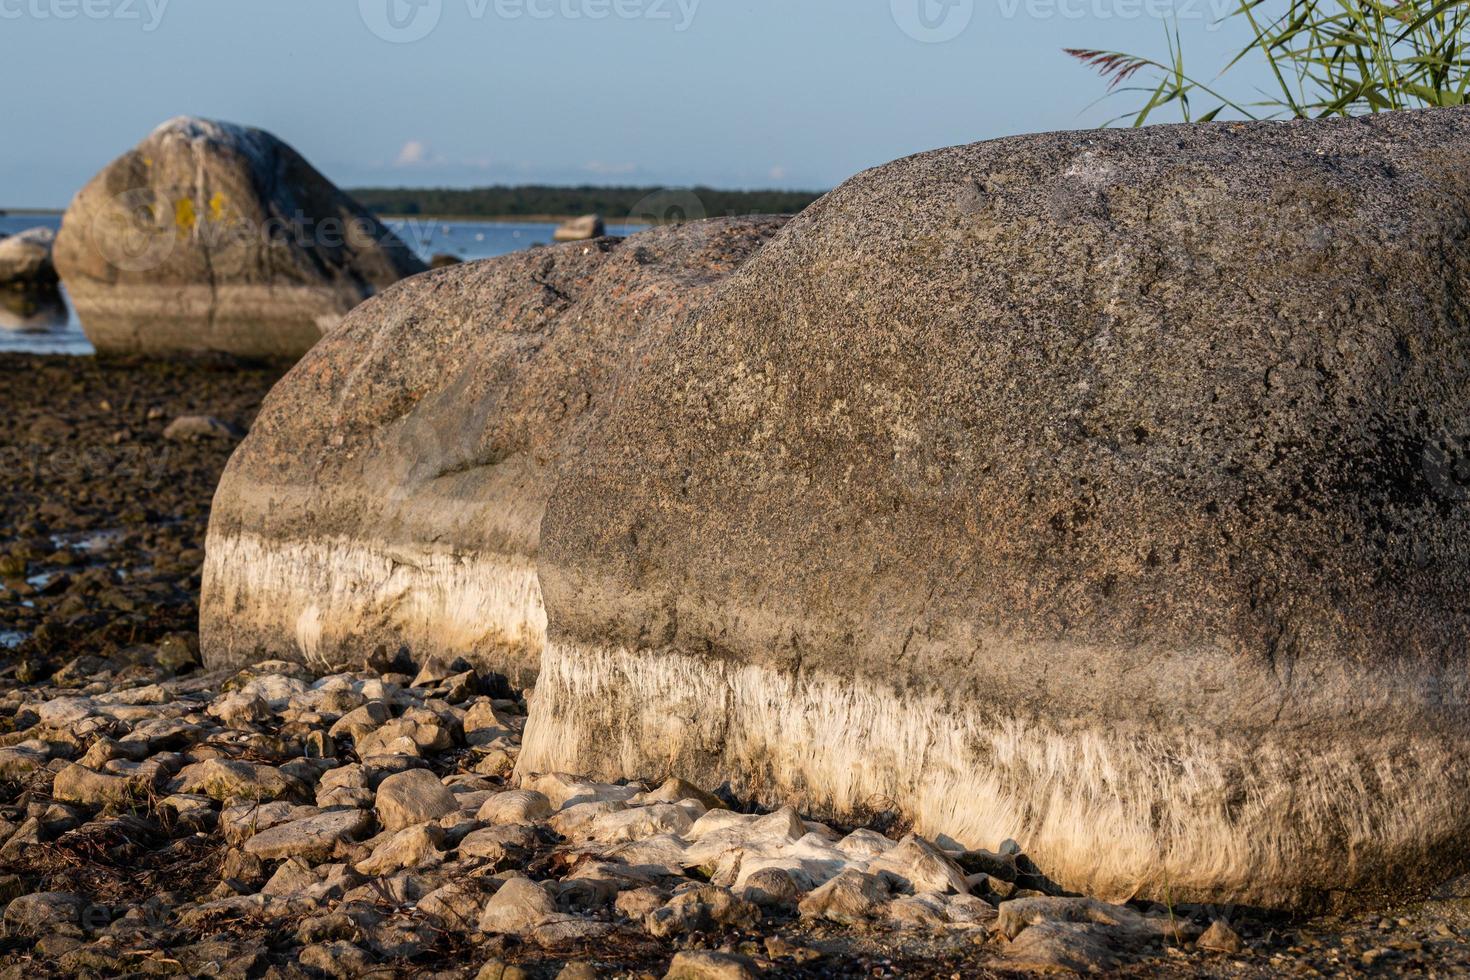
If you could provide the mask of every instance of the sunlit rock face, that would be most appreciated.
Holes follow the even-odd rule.
[[[665,339],[678,311],[702,298],[780,228],[783,218],[716,219],[458,265],[408,280],[357,309],[275,387],[222,479],[211,514],[201,608],[201,648],[209,665],[238,665],[266,656],[303,661],[320,668],[384,662],[404,650],[415,659],[458,656],[524,684],[535,679],[547,626],[535,569],[544,503],[561,468],[589,448],[587,436],[655,341]]]
[[[542,525],[540,575],[550,635],[519,770],[652,778],[668,774],[836,818],[897,809],[919,832],[986,848],[1013,837],[1059,883],[1090,894],[1304,906],[1411,890],[1464,869],[1470,820],[1470,505],[1465,430],[1470,414],[1470,114],[1449,110],[1327,122],[1212,125],[1027,136],[925,153],[858,175],[802,214],[648,353],[648,365],[559,482]]]
[[[320,174],[292,148],[262,130],[182,116],[164,124],[92,179],[70,204],[56,243],[55,261],[90,341],[100,353],[165,355],[205,352],[266,359],[295,359],[359,303],[402,278],[425,270],[426,266],[384,225]]]

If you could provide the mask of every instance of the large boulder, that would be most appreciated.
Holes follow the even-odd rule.
[[[362,300],[402,278],[425,270],[423,262],[371,214],[334,186],[293,149],[262,130],[182,116],[166,123],[94,177],[70,204],[56,246],[56,263],[89,339],[99,352],[160,354],[207,351],[252,358],[297,358]]]
[[[56,235],[50,228],[36,227],[8,237],[0,236],[0,289],[37,290],[54,291],[59,281],[53,262],[53,251]]]
[[[417,659],[460,656],[522,682],[535,678],[546,623],[535,570],[541,514],[559,468],[584,449],[588,426],[605,413],[625,371],[670,324],[675,312],[703,295],[778,229],[783,219],[755,218],[662,228],[628,238],[542,249],[442,269],[401,284],[359,308],[276,385],[223,477],[211,512],[201,609],[202,654],[210,666],[245,664],[267,656],[304,661],[319,667],[356,665],[407,650]]]
[[[671,333],[559,483],[542,525],[540,576],[551,630],[519,768],[658,780],[667,773],[835,817],[895,808],[920,832],[980,848],[1014,838],[1050,877],[1089,894],[1300,905],[1412,888],[1470,863],[1470,496],[1466,487],[1470,378],[1470,111],[1460,109],[1308,123],[1226,124],[1026,136],[926,153],[858,175],[800,216]]]

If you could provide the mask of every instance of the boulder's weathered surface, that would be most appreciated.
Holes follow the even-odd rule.
[[[781,218],[720,220],[653,230],[628,239],[549,248],[439,270],[402,284],[358,309],[277,385],[223,477],[211,515],[201,607],[202,654],[210,665],[249,663],[263,654],[323,665],[360,663],[376,650],[391,657],[405,646],[419,659],[460,655],[522,681],[535,677],[546,624],[534,567],[542,510],[561,464],[583,450],[586,429],[607,410],[623,373],[670,324],[676,311],[702,296],[779,228]]]
[[[53,260],[55,234],[51,229],[38,227],[24,231],[12,236],[0,238],[0,288],[32,290],[52,290],[57,286],[58,279]]]
[[[554,492],[542,528],[540,574],[551,630],[519,770],[655,778],[671,773],[831,815],[895,805],[923,832],[982,848],[1013,837],[1062,885],[1111,898],[1134,893],[1286,905],[1414,887],[1464,866],[1470,821],[1470,496],[1461,485],[1470,405],[1470,111],[1444,110],[1329,122],[1213,125],[1028,136],[926,153],[859,175],[799,216],[667,338]]]
[[[557,227],[554,233],[554,240],[558,242],[567,242],[587,240],[602,237],[606,233],[604,220],[601,216],[593,214],[568,220]]]
[[[427,267],[372,214],[336,188],[293,149],[262,130],[182,116],[167,122],[92,179],[70,204],[56,243],[55,261],[88,336],[99,352],[162,354],[207,351],[262,358],[297,358],[357,304],[386,286]]]

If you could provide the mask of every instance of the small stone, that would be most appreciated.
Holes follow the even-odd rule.
[[[273,896],[291,896],[317,883],[320,879],[307,863],[299,859],[294,858],[284,861],[261,890],[262,894]]]
[[[443,829],[433,824],[421,824],[401,830],[375,848],[370,857],[356,864],[356,869],[361,875],[382,876],[404,869],[421,869],[436,866],[443,863],[446,854],[441,850],[445,836]]]
[[[912,893],[932,892],[967,894],[969,890],[968,883],[962,870],[929,841],[915,835],[908,835],[896,846],[870,860],[867,869],[869,873],[884,875],[893,881],[900,890]]]
[[[716,796],[699,789],[685,780],[675,777],[671,777],[655,790],[633,797],[629,802],[639,805],[645,805],[653,803],[677,803],[688,800],[697,801],[705,810],[728,809],[725,803]]]
[[[1014,899],[1001,904],[996,926],[1007,938],[1014,939],[1024,930],[1046,922],[1076,923],[1100,926],[1123,942],[1148,942],[1164,939],[1179,942],[1195,939],[1201,931],[1188,919],[1149,918],[1129,907],[1114,905],[1090,898],[1041,896]]]
[[[74,763],[57,773],[53,781],[52,794],[56,800],[100,807],[110,804],[126,805],[145,789],[147,780],[134,780],[123,776],[99,772],[82,765]]]
[[[669,897],[666,891],[650,886],[622,892],[615,899],[614,906],[617,912],[632,920],[641,921],[648,915],[665,905]]]
[[[332,725],[328,733],[335,738],[349,738],[356,742],[390,720],[391,713],[387,705],[380,701],[371,701],[345,714]]]
[[[379,821],[386,830],[394,831],[435,820],[458,810],[458,804],[452,792],[429,770],[411,769],[390,776],[383,781],[377,791],[375,805]]]
[[[821,958],[822,954],[816,950],[795,944],[780,936],[770,936],[764,942],[764,948],[767,956],[772,959],[781,959],[788,958],[802,964]]]
[[[458,853],[461,858],[483,859],[498,863],[531,851],[537,842],[534,830],[530,827],[521,825],[499,825],[473,831],[462,839],[458,847]]]
[[[79,896],[61,892],[41,892],[19,897],[10,902],[3,913],[3,923],[9,935],[37,937],[52,933],[68,935],[81,935],[80,921],[86,902]]]
[[[453,882],[432,892],[417,903],[417,912],[434,917],[446,928],[460,932],[468,932],[474,930],[482,910],[483,894],[477,889],[460,882]]]
[[[41,724],[51,727],[60,728],[73,724],[95,713],[97,707],[90,697],[69,697],[55,699],[39,705],[36,710]]]
[[[36,741],[30,741],[0,749],[0,778],[11,781],[18,781],[44,766],[50,760],[50,750],[44,742]]]
[[[802,918],[827,920],[847,925],[857,924],[877,916],[890,897],[888,885],[881,877],[850,868],[809,894],[800,902],[799,913]]]
[[[507,964],[497,959],[491,959],[484,964],[476,975],[476,980],[529,980],[529,975],[520,967]]]
[[[581,961],[574,961],[567,964],[557,975],[557,980],[598,980],[599,975],[597,970],[591,964]]]
[[[604,940],[621,929],[613,923],[572,915],[553,915],[541,921],[532,931],[531,938],[542,947],[551,948],[571,944],[583,944],[593,941]]]
[[[297,958],[302,965],[343,980],[372,975],[378,966],[366,951],[349,942],[338,941],[326,944],[315,944],[304,947]]]
[[[1010,965],[1022,970],[1037,972],[1055,972],[1098,973],[1116,969],[1120,963],[1105,926],[1087,923],[1047,921],[1026,928],[1007,944],[1003,954]]]
[[[486,800],[476,814],[477,819],[495,825],[518,825],[533,824],[551,817],[553,812],[549,799],[540,792],[525,790],[500,793]]]
[[[742,956],[728,953],[704,951],[686,951],[676,954],[665,976],[665,980],[754,980],[760,975],[752,961]]]
[[[340,844],[355,841],[371,827],[371,817],[363,810],[339,810],[319,814],[273,826],[251,837],[244,845],[245,852],[265,860],[277,860],[295,856],[312,863],[324,861],[331,856]]]
[[[303,798],[309,795],[304,784],[271,766],[241,761],[211,759],[185,767],[179,774],[175,784],[176,792],[201,793],[220,801],[263,801],[287,798]]]
[[[555,904],[545,890],[524,876],[517,875],[509,877],[487,904],[480,918],[479,927],[481,932],[528,936],[544,919],[556,914]]]
[[[273,715],[267,702],[257,695],[240,692],[233,692],[221,696],[210,704],[206,713],[221,720],[228,728],[245,729],[258,723],[269,721]]]
[[[680,836],[686,833],[695,821],[684,805],[666,804],[654,804],[646,806],[631,807],[622,811],[599,816],[586,827],[583,833],[588,840],[611,844],[639,841],[664,834]],[[699,808],[698,802],[687,805]]]
[[[795,909],[801,899],[802,891],[790,873],[782,868],[771,867],[758,870],[746,878],[742,895],[745,900],[764,908],[785,909]]]
[[[1218,919],[1213,921],[1211,925],[1197,941],[1196,945],[1201,949],[1229,954],[1237,954],[1245,947],[1240,937],[1224,919]]]
[[[335,740],[326,732],[317,730],[309,733],[303,741],[303,750],[307,758],[316,759],[333,758],[336,753]]]
[[[752,926],[761,919],[760,910],[754,905],[736,897],[728,889],[714,885],[702,885],[677,895],[663,907],[650,914],[645,921],[645,927],[651,935],[661,938],[693,932],[710,932],[722,929],[744,929]]]
[[[163,435],[165,439],[172,441],[195,441],[203,439],[231,440],[240,438],[244,435],[238,428],[212,416],[197,415],[193,416],[181,416],[172,421],[165,429]]]

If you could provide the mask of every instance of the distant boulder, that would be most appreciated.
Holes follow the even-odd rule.
[[[535,567],[542,509],[562,465],[586,450],[590,424],[607,410],[645,349],[668,331],[675,313],[712,290],[780,228],[784,219],[756,218],[692,224],[579,246],[559,246],[454,266],[406,281],[360,307],[275,386],[221,480],[211,514],[199,620],[203,657],[212,667],[237,666],[276,656],[323,668],[381,661],[405,649],[417,660],[460,657],[522,683],[535,679],[546,625]]]
[[[599,215],[591,214],[566,221],[557,228],[554,233],[554,239],[558,242],[566,242],[588,240],[606,235],[604,219]]]
[[[430,262],[431,269],[440,269],[455,265],[461,264],[464,260],[458,256],[446,253],[437,253],[432,256]]]
[[[36,227],[8,237],[0,236],[0,288],[31,290],[55,290],[58,280],[53,258],[56,235],[50,228]]]
[[[293,149],[263,130],[181,116],[164,124],[95,177],[73,200],[56,243],[56,263],[88,336],[99,353],[165,354],[208,351],[263,358],[297,358],[362,300],[402,278],[425,270],[425,265],[376,218],[335,187]]]

